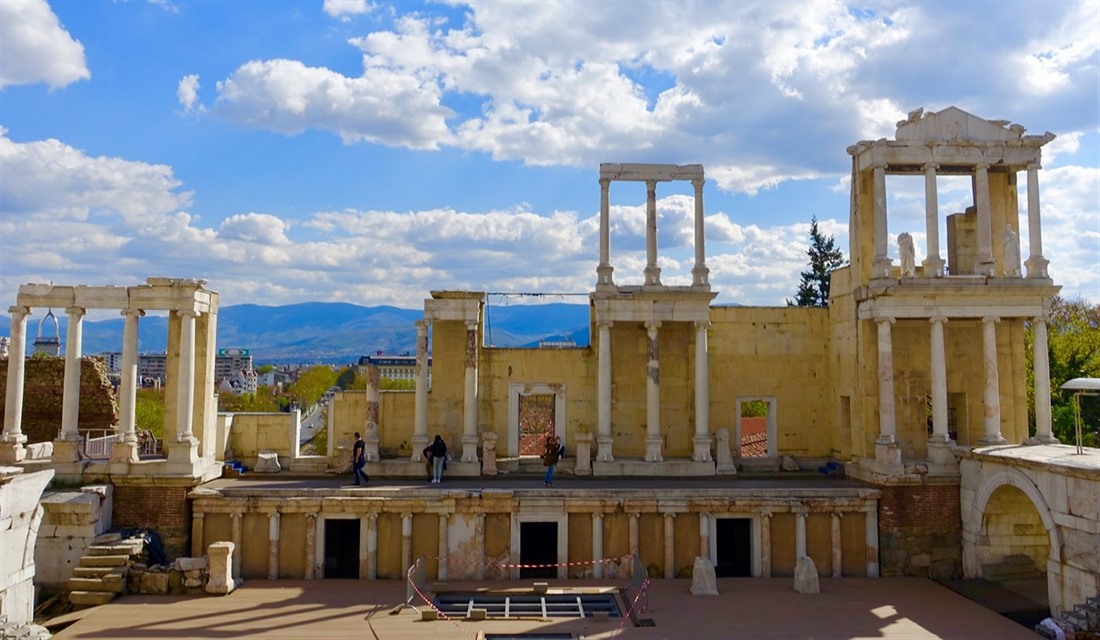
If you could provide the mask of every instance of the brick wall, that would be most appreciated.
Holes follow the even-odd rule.
[[[113,517],[113,528],[127,528],[136,527],[156,530],[161,537],[169,559],[190,554],[189,538],[191,531],[191,505],[187,497],[191,486],[155,486],[151,485],[121,486],[116,484],[114,490]]]
[[[883,576],[919,576],[942,580],[961,577],[961,514],[959,486],[955,483],[942,485],[881,486],[882,496],[879,502],[880,571]]]

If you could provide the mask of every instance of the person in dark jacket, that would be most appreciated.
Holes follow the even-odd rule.
[[[545,486],[553,486],[553,476],[555,467],[561,454],[562,446],[559,439],[555,436],[549,434],[546,438],[544,450],[542,456],[543,462],[547,469],[544,481]]]
[[[361,438],[359,432],[354,434],[355,441],[353,447],[353,469],[354,485],[360,485],[360,478],[365,485],[369,479],[363,468],[366,462],[365,451],[365,443]]]
[[[440,435],[436,435],[430,447],[430,452],[432,464],[432,483],[440,483],[446,459],[447,451],[447,446]]]

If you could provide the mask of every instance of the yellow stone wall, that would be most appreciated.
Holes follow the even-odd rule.
[[[377,522],[377,538],[378,542],[377,565],[377,578],[394,579],[403,579],[401,563],[402,536],[401,531],[401,514],[383,512],[379,514]]]
[[[438,576],[439,528],[439,518],[436,514],[424,513],[413,514],[412,528],[412,560],[424,557],[426,575],[433,576]]]
[[[680,578],[691,578],[695,556],[702,554],[699,548],[700,540],[699,532],[700,530],[698,513],[685,513],[676,516],[674,520],[674,576]],[[709,555],[709,548],[705,553]]]
[[[261,450],[269,450],[278,453],[281,464],[292,458],[297,456],[297,443],[294,437],[293,421],[296,415],[288,413],[237,413],[233,415],[229,445],[234,457],[241,459],[255,459]]]
[[[587,562],[592,560],[592,516],[588,513],[570,513],[568,520],[568,562]],[[571,577],[591,570],[591,565],[569,567],[569,573]]]
[[[241,554],[241,574],[244,579],[266,579],[269,553],[269,519],[266,513],[244,513],[242,519],[242,540],[257,541],[257,544],[242,545],[243,549],[234,551]]]
[[[304,578],[307,560],[303,551],[307,521],[305,514],[297,513],[284,513],[280,516],[279,571],[279,577],[299,579]]]
[[[866,529],[866,516],[861,513],[845,513],[841,519],[841,526],[842,574],[846,577],[866,577],[867,558]]]
[[[465,376],[466,327],[464,322],[436,320],[432,325],[432,386],[428,406],[429,439],[441,434],[451,451],[461,452],[461,439],[463,428]]]
[[[830,576],[832,571],[831,515],[827,513],[811,513],[807,515],[806,528],[806,548],[807,554],[814,562],[819,576]]]
[[[796,543],[796,515],[791,513],[777,513],[772,517],[770,529],[771,533],[771,545],[772,561],[771,572],[773,577],[785,577],[794,575]]]

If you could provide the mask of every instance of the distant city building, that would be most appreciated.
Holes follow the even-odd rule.
[[[59,321],[50,308],[47,313],[39,322],[37,335],[33,345],[34,349],[33,354],[43,354],[55,357],[60,356],[61,346],[59,326]],[[47,320],[53,320],[53,335],[43,335]]]
[[[9,350],[9,341],[10,341],[8,337],[0,337],[0,358],[7,358]]]
[[[539,348],[555,348],[559,349],[572,348],[578,347],[575,341],[568,338],[560,338],[558,339],[554,339],[540,340],[539,344]]]
[[[253,372],[253,360],[249,349],[233,348],[226,349],[218,349],[215,364],[215,378],[220,379],[232,377],[238,372],[242,371]]]
[[[265,386],[273,388],[280,388],[290,382],[290,376],[284,371],[273,370],[257,376],[257,386]]]
[[[377,366],[383,379],[416,381],[416,356],[407,354],[397,355],[385,355],[380,351],[373,355],[364,356],[359,359],[358,368],[361,375],[365,373],[366,367],[370,365]],[[429,355],[427,359],[427,373],[429,386],[431,382],[431,371],[432,359]]]

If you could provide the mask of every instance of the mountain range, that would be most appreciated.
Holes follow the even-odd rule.
[[[223,307],[218,312],[217,347],[249,349],[255,364],[315,363],[336,364],[356,362],[360,356],[381,352],[385,354],[415,353],[416,343],[415,321],[423,317],[423,311],[386,306],[368,307],[345,303],[310,302],[284,306],[236,305]],[[485,344],[503,347],[533,347],[543,340],[571,340],[581,346],[589,344],[589,307],[585,305],[554,303],[542,305],[485,306]],[[82,352],[89,355],[121,351],[123,318],[84,321],[82,336]],[[145,316],[139,323],[139,349],[143,354],[166,351],[167,316]],[[44,312],[36,308],[27,325],[27,352],[31,352]],[[67,316],[56,311],[62,345],[66,339]],[[0,335],[10,335],[10,316],[0,314]],[[54,327],[48,322],[42,325],[43,335],[51,335]]]

